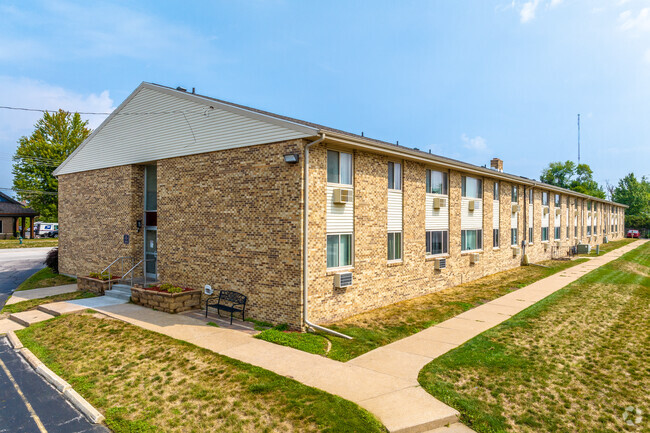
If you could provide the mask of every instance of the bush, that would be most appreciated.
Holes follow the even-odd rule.
[[[59,274],[58,265],[58,248],[52,248],[47,254],[44,264],[52,270],[55,274]]]
[[[160,289],[168,292],[169,293],[179,293],[183,292],[183,288],[174,286],[173,285],[168,283],[164,283],[159,286]]]

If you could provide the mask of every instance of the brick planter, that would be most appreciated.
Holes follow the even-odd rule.
[[[192,290],[179,293],[172,293],[147,290],[141,288],[133,287],[131,290],[131,300],[136,304],[169,313],[177,313],[194,309],[200,308],[201,295],[202,291],[198,290]]]
[[[78,290],[82,290],[89,291],[98,295],[104,295],[106,290],[111,290],[113,284],[117,282],[117,279],[107,280],[102,280],[94,278],[88,277],[77,277],[77,284]]]

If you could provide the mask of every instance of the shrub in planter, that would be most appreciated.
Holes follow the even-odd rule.
[[[52,270],[55,274],[59,274],[58,265],[58,248],[53,248],[47,253],[45,261],[43,263]]]

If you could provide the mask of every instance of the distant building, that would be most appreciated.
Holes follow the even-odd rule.
[[[25,237],[26,226],[26,219],[29,218],[31,227],[29,234],[32,239],[34,236],[34,219],[39,216],[39,213],[7,195],[0,191],[0,237],[5,238],[13,236],[19,233],[21,237]]]

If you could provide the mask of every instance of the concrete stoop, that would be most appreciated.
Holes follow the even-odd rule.
[[[35,323],[38,323],[47,320],[51,319],[55,316],[42,311],[38,310],[32,310],[16,313],[10,314],[9,319],[25,327],[28,327]]]

